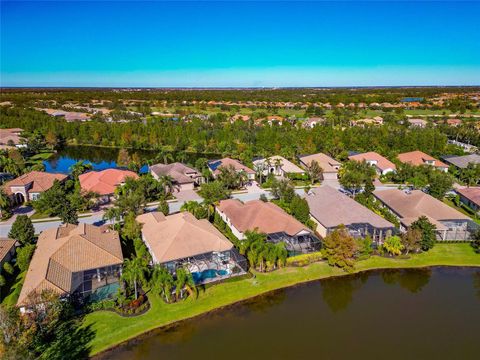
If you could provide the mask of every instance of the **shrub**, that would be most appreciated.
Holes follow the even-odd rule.
[[[323,258],[323,256],[321,252],[313,252],[315,253],[303,254],[287,258],[286,263],[287,266],[299,266],[299,267],[308,265],[315,262],[321,261]]]

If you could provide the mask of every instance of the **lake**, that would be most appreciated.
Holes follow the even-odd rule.
[[[49,159],[43,162],[45,167],[45,172],[56,173],[61,173],[68,174],[72,165],[79,161],[83,160],[91,164],[94,170],[102,170],[110,168],[117,168],[116,162],[118,157],[119,148],[112,148],[89,146],[68,146],[60,150]],[[139,171],[143,173],[148,171],[147,161],[154,159],[159,152],[146,150],[131,150],[129,154],[138,153],[144,164]],[[177,155],[176,161],[184,162],[193,166],[197,159],[203,157],[209,159],[214,159],[219,157],[215,154],[194,154],[190,153],[186,154],[184,159],[178,159],[179,153],[172,153],[173,156]]]
[[[471,359],[478,359],[480,340],[480,269],[456,268],[434,268],[430,269],[378,271],[320,281],[282,290],[164,329],[157,330],[134,341],[102,355],[102,359],[128,360],[137,359],[235,359]]]

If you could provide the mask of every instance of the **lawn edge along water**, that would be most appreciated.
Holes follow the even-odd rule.
[[[98,311],[85,315],[84,326],[90,326],[95,332],[95,337],[91,343],[91,356],[101,353],[153,330],[202,315],[215,310],[241,302],[272,291],[326,278],[351,274],[340,269],[328,266],[325,262],[318,262],[305,267],[288,267],[269,273],[254,273],[256,277],[214,285],[201,292],[197,300],[191,298],[174,304],[166,304],[156,295],[150,294],[151,308],[147,313],[136,317],[126,318],[109,311]],[[357,263],[352,273],[357,273],[373,270],[416,268],[439,266],[480,267],[480,255],[475,253],[469,244],[465,243],[457,244],[437,244],[433,249],[426,253],[412,255],[411,259],[394,259],[375,256]]]

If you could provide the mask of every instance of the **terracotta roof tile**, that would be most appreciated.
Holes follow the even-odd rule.
[[[108,195],[113,194],[116,188],[125,182],[126,178],[138,179],[139,177],[136,173],[128,170],[114,169],[108,169],[100,171],[91,171],[80,175],[79,179],[82,190],[86,191],[90,191],[102,195]]]

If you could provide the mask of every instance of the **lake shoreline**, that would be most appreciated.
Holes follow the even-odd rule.
[[[285,284],[281,286],[256,293],[255,295],[243,297],[216,307],[207,310],[191,316],[184,317],[161,325],[146,329],[139,334],[136,334],[122,341],[105,348],[91,354],[92,359],[100,360],[105,358],[109,355],[123,348],[139,342],[152,335],[156,331],[168,329],[179,325],[187,321],[204,317],[223,310],[237,306],[249,301],[253,301],[257,298],[273,293],[280,290],[293,288],[300,286],[306,286],[312,283],[323,280],[348,276],[362,273],[379,272],[387,270],[422,269],[437,268],[480,268],[480,257],[478,264],[461,264],[460,260],[457,264],[453,263],[447,264],[446,263],[418,265],[412,264],[406,264],[397,267],[394,262],[391,266],[375,266],[363,268],[358,268],[351,273],[343,272],[331,274],[325,274]]]

